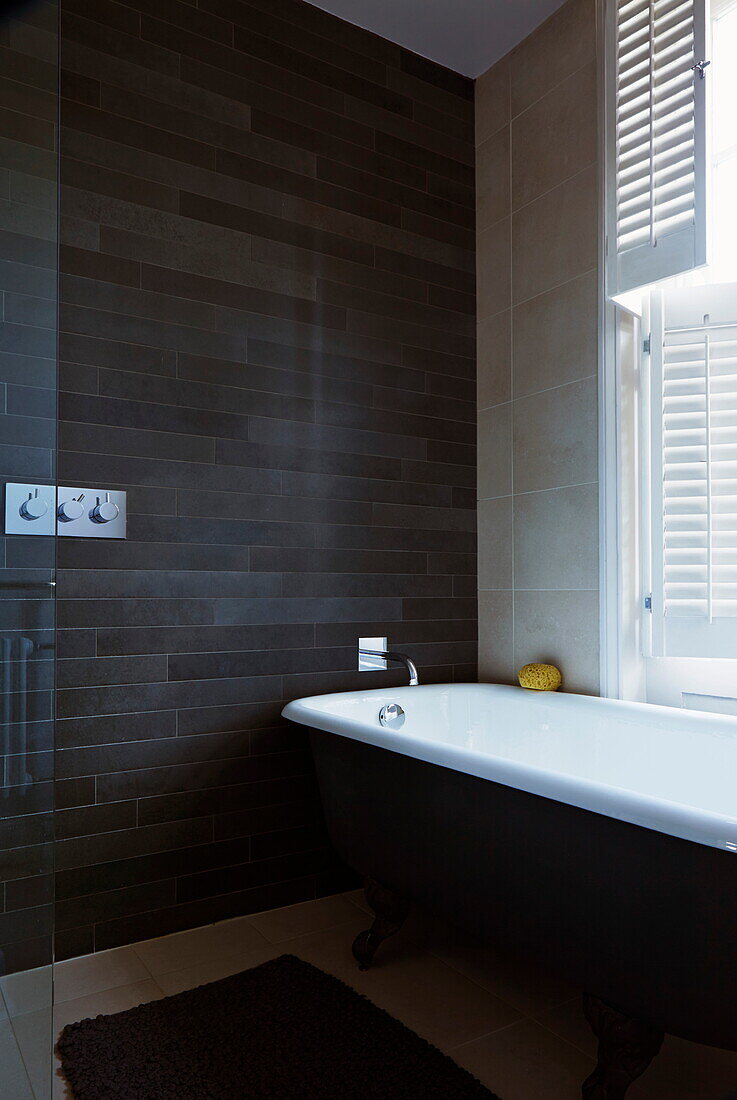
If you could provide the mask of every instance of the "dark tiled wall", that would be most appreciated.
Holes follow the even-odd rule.
[[[7,482],[53,484],[56,422],[57,157],[58,65],[57,11],[54,4],[39,2],[0,9],[0,491]],[[53,701],[54,603],[49,585],[55,565],[53,537],[0,536],[0,974],[50,963],[52,943],[53,769]]]
[[[415,657],[425,681],[476,676],[473,88],[469,82],[298,0],[201,0],[198,7],[176,0],[65,0],[63,18],[61,371],[60,478],[129,489],[130,522],[127,542],[63,541],[60,547],[58,750],[57,928],[60,954],[80,953],[329,892],[343,881],[323,832],[305,734],[280,720],[282,701],[308,693],[401,682],[401,673],[356,675],[356,638],[384,634]]]

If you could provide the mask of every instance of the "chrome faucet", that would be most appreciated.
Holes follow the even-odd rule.
[[[384,660],[402,664],[404,665],[410,678],[409,681],[409,686],[418,686],[419,684],[417,669],[414,663],[407,655],[394,651],[374,650],[366,649],[359,647],[359,656],[370,656],[380,658]]]

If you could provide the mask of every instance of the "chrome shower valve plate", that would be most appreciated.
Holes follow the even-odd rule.
[[[122,539],[126,538],[126,493],[122,491],[79,487],[7,483],[5,489],[5,533],[17,535],[52,535],[93,538]]]
[[[5,487],[5,533],[19,535],[54,535],[56,527],[56,490],[55,485],[7,483]]]

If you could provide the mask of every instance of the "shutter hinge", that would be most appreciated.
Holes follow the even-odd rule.
[[[644,597],[644,608],[652,613],[652,596],[653,595],[649,594]]]
[[[643,339],[642,350],[644,354],[651,354],[651,334],[649,334]]]

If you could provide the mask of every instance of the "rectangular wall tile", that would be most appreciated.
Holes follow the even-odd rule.
[[[514,465],[514,485],[516,493],[562,486],[589,483],[597,477],[598,467],[597,378],[592,377],[518,400],[513,403]]]
[[[512,372],[514,397],[522,397],[595,374],[598,354],[598,281],[596,271],[592,271],[550,291],[529,299],[512,310]]]
[[[512,180],[512,205],[515,210],[543,194],[597,160],[597,122],[598,108],[596,63],[592,61],[514,119],[513,128],[514,140],[511,172]],[[552,141],[551,134],[557,135]]]
[[[512,319],[511,311],[507,310],[479,321],[477,328],[477,346],[478,366],[477,389],[477,409],[483,410],[509,400],[512,395]],[[517,352],[515,344],[515,356]]]
[[[512,492],[512,406],[510,402],[479,412],[478,431],[478,495],[480,499],[504,496]]]
[[[479,590],[492,589],[512,589],[512,523],[513,501],[511,495],[490,500],[480,500],[478,506],[478,518],[479,522],[478,539],[479,560],[478,565],[478,582]]]
[[[510,53],[511,86],[511,112],[514,117],[553,89],[562,81],[581,68],[596,55],[596,25],[597,15],[594,0],[568,0]]]
[[[475,139],[477,148],[511,120],[511,105],[510,98],[511,76],[509,55],[507,55],[479,77],[475,84]]]
[[[514,581],[516,589],[596,589],[598,585],[598,484],[516,494],[514,501]]]
[[[476,222],[477,231],[483,231],[510,213],[510,128],[505,126],[483,142],[477,149],[476,170],[476,195],[477,199]],[[515,156],[518,147],[515,143]]]
[[[562,671],[564,690],[593,694],[597,694],[599,681],[599,644],[598,591],[516,591],[514,597],[514,663],[517,668],[529,662],[552,663]]]
[[[512,296],[514,305],[551,289],[596,267],[598,260],[598,174],[596,166],[592,166],[554,188],[536,200],[518,210],[512,217]]]
[[[565,688],[595,692],[598,687],[598,425],[599,225],[597,11],[593,0],[567,0],[542,25],[476,81],[478,341],[479,655],[481,676],[515,683],[517,667],[529,661],[548,659],[563,666]],[[512,216],[487,224],[508,201]],[[507,129],[509,133],[509,162],[504,158]]]
[[[477,308],[479,321],[510,307],[512,299],[512,224],[507,216],[479,232],[477,239]]]
[[[66,229],[62,263],[60,471],[74,483],[105,483],[129,490],[129,537],[125,543],[77,542],[60,545],[59,610],[64,658],[59,664],[58,791],[67,808],[58,848],[59,952],[97,949],[313,896],[342,873],[326,842],[304,730],[285,727],[280,708],[292,695],[364,685],[353,667],[358,634],[384,632],[414,656],[426,681],[441,681],[475,666],[475,293],[473,84],[311,6],[252,3],[92,4],[69,0],[62,44],[62,208]],[[16,432],[27,432],[31,411],[23,375],[10,378]],[[18,317],[0,354],[27,356],[18,303],[10,302]],[[43,298],[45,283],[26,286],[28,298]],[[393,670],[371,684],[402,682]]]
[[[504,683],[515,683],[515,676],[513,634],[513,591],[481,590],[479,594],[479,678],[481,682]]]

